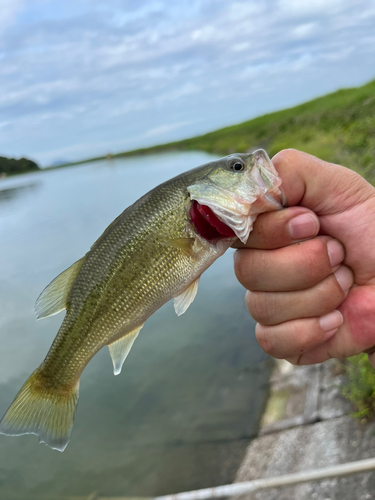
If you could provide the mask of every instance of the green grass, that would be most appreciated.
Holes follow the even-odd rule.
[[[261,147],[267,150],[271,157],[283,148],[295,148],[317,156],[325,160],[345,165],[364,175],[370,181],[375,182],[375,80],[359,88],[343,89],[292,108],[268,114],[245,122],[192,138],[148,148],[144,148],[112,155],[112,158],[169,151],[201,150],[221,155],[225,155],[235,152],[244,152]],[[80,162],[106,159],[105,155]]]
[[[340,365],[347,378],[347,382],[342,388],[342,394],[353,404],[355,409],[352,415],[356,418],[363,420],[373,420],[375,416],[375,371],[370,364],[365,353],[360,355],[351,357]]]

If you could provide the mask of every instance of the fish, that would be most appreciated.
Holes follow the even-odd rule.
[[[284,203],[280,177],[264,149],[250,153],[232,154],[181,174],[154,188],[129,207],[111,223],[86,254],[54,279],[42,292],[36,301],[35,310],[38,318],[44,318],[66,310],[62,324],[43,362],[28,378],[0,422],[0,433],[12,436],[35,433],[41,442],[56,450],[64,451],[70,439],[78,400],[80,377],[86,365],[101,348],[108,346],[115,376],[119,374],[133,344],[147,319],[164,304],[173,298],[176,315],[182,315],[195,299],[201,274],[238,239],[246,243],[258,213],[281,209]]]

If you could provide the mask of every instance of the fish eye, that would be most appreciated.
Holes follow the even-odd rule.
[[[242,171],[244,170],[244,166],[243,164],[239,162],[236,162],[232,164],[230,168],[235,171],[238,172]]]

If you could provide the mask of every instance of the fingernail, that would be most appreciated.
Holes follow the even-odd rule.
[[[294,240],[299,240],[312,237],[318,233],[319,227],[319,222],[317,218],[313,214],[308,213],[302,214],[292,219],[289,223],[289,232],[291,236]]]
[[[345,253],[343,245],[336,240],[330,240],[327,244],[327,249],[331,267],[335,267],[343,261],[345,257]]]
[[[346,293],[352,285],[353,283],[353,276],[351,271],[345,266],[340,266],[339,268],[334,274],[343,291]]]
[[[339,311],[335,310],[335,311],[321,317],[320,316],[319,322],[322,329],[326,332],[330,334],[335,331],[342,325],[343,321],[343,317],[341,313]]]

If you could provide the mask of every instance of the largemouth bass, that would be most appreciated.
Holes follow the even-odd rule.
[[[35,305],[38,318],[50,316],[66,309],[66,314],[58,333],[45,359],[26,381],[0,423],[0,432],[7,435],[37,434],[39,441],[62,452],[67,445],[71,434],[78,397],[80,375],[90,360],[106,344],[112,358],[115,376],[120,373],[123,363],[146,320],[160,307],[173,297],[176,314],[182,315],[194,300],[201,274],[238,239],[246,242],[258,213],[282,208],[281,181],[265,151],[259,150],[251,154],[234,154],[184,173],[156,187],[130,206],[110,225],[93,245],[87,254],[53,280],[40,295]]]

